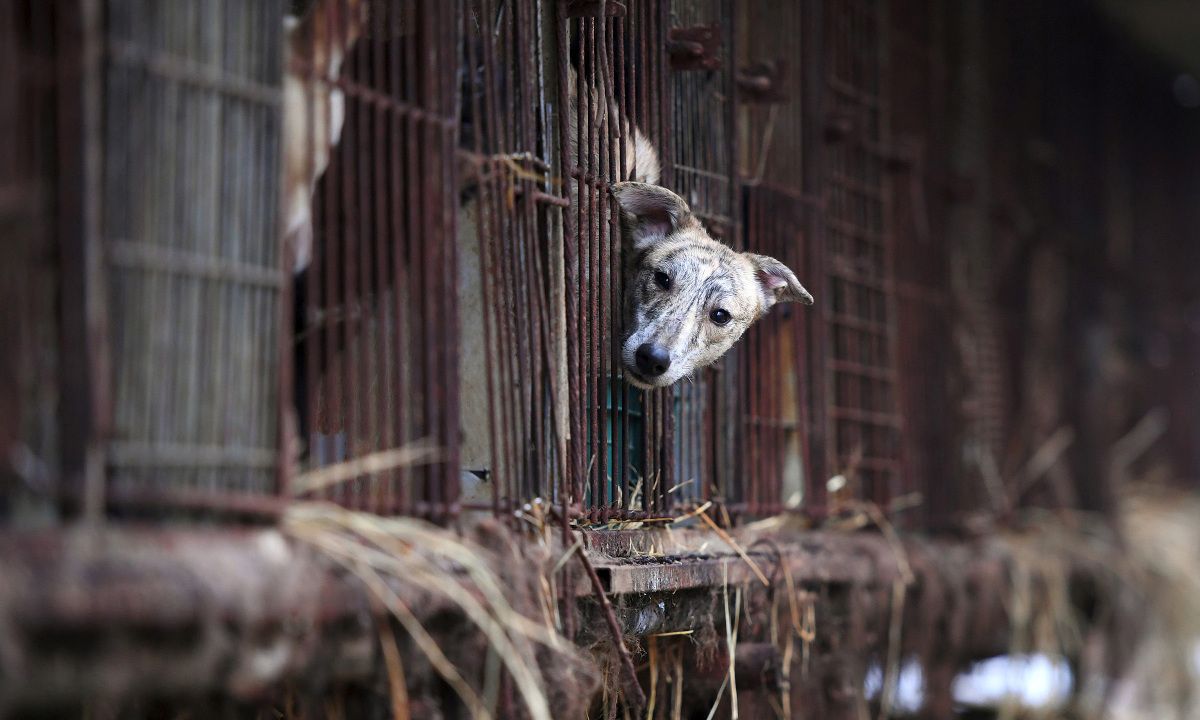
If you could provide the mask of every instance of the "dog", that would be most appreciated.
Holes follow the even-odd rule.
[[[656,148],[643,132],[622,113],[614,99],[610,98],[606,104],[602,104],[597,89],[588,83],[585,107],[594,133],[599,133],[603,125],[612,123],[614,117],[618,120],[617,131],[610,147],[610,155],[616,162],[620,161],[623,148],[625,166],[619,169],[617,179],[655,185],[659,183],[661,175],[661,163]],[[571,157],[579,158],[577,145],[579,140],[578,113],[578,73],[573,66],[568,65],[568,84],[569,92],[567,112],[569,146]],[[593,157],[590,164],[595,165],[598,159]]]
[[[658,185],[662,171],[658,151],[640,129],[622,114],[614,101],[602,104],[594,86],[587,86],[586,114],[594,126],[601,126],[601,111],[607,110],[609,125],[615,121],[618,131],[611,147],[612,157],[619,158],[624,143],[625,164],[611,190],[621,210],[625,244],[624,273],[625,284],[624,311],[627,331],[622,343],[622,362],[628,382],[642,389],[666,387],[719,360],[750,326],[781,301],[813,305],[813,298],[784,263],[768,256],[736,251],[713,239],[680,196]],[[578,157],[578,77],[574,67],[569,67],[568,141],[572,157]],[[573,183],[570,202],[579,202]]]
[[[642,389],[666,387],[721,358],[747,329],[779,302],[798,302],[812,306],[813,298],[787,266],[774,258],[749,252],[738,252],[712,238],[681,197],[665,188],[643,182],[619,182],[611,190],[622,212],[622,230],[626,241],[624,310],[627,330],[622,343],[622,361],[627,381]]]
[[[343,91],[335,85],[345,56],[363,34],[367,24],[367,0],[316,0],[302,17],[287,16],[284,21],[287,55],[284,94],[283,150],[284,166],[282,210],[286,245],[290,251],[294,273],[299,273],[311,263],[313,249],[312,198],[318,180],[328,166],[332,150],[340,140],[345,118],[345,100]]]

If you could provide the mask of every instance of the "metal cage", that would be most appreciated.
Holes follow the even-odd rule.
[[[666,39],[670,72],[670,150],[672,189],[682,196],[713,237],[737,248],[742,244],[740,194],[737,173],[737,91],[733,64],[737,55],[737,17],[733,3],[726,0],[673,0],[670,4],[670,25]],[[674,459],[675,480],[670,488],[672,505],[682,507],[711,500],[734,501],[734,488],[742,478],[735,465],[737,433],[719,418],[737,412],[738,355],[730,353],[715,366],[698,371],[693,381],[677,384],[674,389],[675,418]]]
[[[813,386],[818,381],[813,336],[822,329],[808,310],[784,304],[775,308],[742,339],[740,353],[745,371],[739,390],[742,400],[740,416],[740,494],[737,507],[752,515],[771,515],[813,499],[812,456],[810,451]],[[746,187],[745,200],[746,249],[780,259],[800,277],[810,277],[815,271],[811,233],[813,208],[803,195],[764,185]]]
[[[896,494],[901,470],[900,421],[896,399],[895,335],[888,195],[885,161],[890,141],[883,55],[886,50],[884,3],[867,0],[834,0],[824,5],[825,76],[827,132],[822,164],[825,181],[825,270],[827,283],[823,314],[828,327],[826,377],[827,419],[831,433],[828,448],[830,469],[844,477],[853,495],[884,504]]]
[[[459,135],[457,68],[459,25],[456,4],[428,0],[373,0],[367,4],[364,27],[352,26],[356,1],[320,0],[308,12],[325,14],[330,33],[356,33],[335,78],[322,66],[297,67],[314,95],[326,87],[332,98],[345,97],[345,124],[314,193],[312,262],[297,275],[296,358],[303,469],[297,489],[306,496],[329,499],[352,508],[384,514],[413,514],[444,521],[458,513],[459,463],[456,210],[458,206],[455,155]],[[317,47],[298,57],[322,57]]]
[[[463,221],[468,225],[460,235],[460,269],[463,447],[464,504],[505,514],[536,498],[563,503],[558,480],[566,476],[565,336],[563,332],[562,293],[561,209],[567,205],[562,180],[553,174],[557,133],[552,113],[559,103],[554,81],[562,70],[546,60],[553,41],[548,20],[552,5],[536,0],[471,0],[463,12],[463,145],[470,174],[463,190]]]
[[[630,3],[578,0],[556,3],[556,34],[561,68],[569,64],[577,74],[578,99],[574,123],[560,114],[558,151],[573,206],[566,212],[564,246],[566,301],[567,379],[571,440],[568,450],[569,495],[586,510],[586,520],[598,522],[665,515],[674,475],[674,410],[670,390],[638,391],[623,383],[618,346],[623,332],[621,242],[618,214],[606,187],[633,161],[625,156],[618,122],[604,108],[609,106],[648,136],[666,158],[669,120],[665,98],[667,59],[664,43],[668,5],[657,0]],[[570,108],[567,79],[560,73],[559,106]]]
[[[163,518],[183,512],[268,515],[280,509],[283,473],[279,427],[283,389],[281,320],[284,289],[277,224],[283,2],[272,0],[222,4],[192,1],[165,4],[127,0],[58,0],[44,3],[6,2],[0,10],[0,44],[14,68],[0,85],[9,151],[0,160],[6,205],[2,212],[16,251],[4,271],[5,306],[16,310],[0,324],[0,343],[5,347],[0,386],[6,420],[0,422],[5,497],[11,469],[14,485],[33,489],[67,517],[135,514]]]

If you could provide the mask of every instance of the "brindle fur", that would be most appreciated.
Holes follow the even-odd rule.
[[[623,211],[623,225],[626,241],[624,309],[627,329],[621,350],[627,380],[642,388],[667,386],[718,360],[739,339],[746,329],[779,302],[813,303],[812,297],[783,263],[766,256],[736,251],[712,239],[681,197],[662,187],[634,182],[615,183],[612,190]],[[657,378],[642,377],[635,364],[635,351],[645,343],[657,344],[670,351],[670,368]],[[727,311],[732,318],[724,327],[710,320],[710,313],[718,307]],[[655,282],[655,272],[663,272],[671,279],[670,289],[664,290]]]
[[[363,33],[367,20],[367,0],[317,0],[300,19],[291,15],[285,18],[287,62],[284,84],[284,119],[282,148],[284,157],[283,217],[286,241],[292,255],[294,273],[302,271],[311,261],[313,236],[312,221],[312,197],[317,181],[328,165],[333,149],[339,142],[345,115],[344,93],[336,84],[344,58]]]

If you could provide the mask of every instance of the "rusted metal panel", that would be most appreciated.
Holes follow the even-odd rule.
[[[851,495],[884,504],[897,494],[901,474],[900,418],[896,405],[895,326],[889,210],[884,160],[888,144],[888,99],[886,95],[884,4],[870,0],[831,0],[824,5],[826,118],[844,118],[847,131],[840,137],[828,137],[824,150],[825,272],[828,283],[822,314],[828,329],[826,380],[827,421],[833,434],[827,445],[831,472],[842,476]]]
[[[813,413],[812,390],[821,380],[811,356],[815,334],[822,331],[810,314],[784,304],[772,310],[741,343],[743,376],[740,391],[742,399],[741,430],[743,495],[739,503],[751,516],[779,513],[786,507],[798,507],[802,498],[812,498],[815,486],[824,480],[813,475],[811,420]],[[815,211],[812,201],[801,194],[759,184],[746,187],[746,249],[777,258],[806,280],[818,272],[811,259],[813,242],[809,234],[808,216]]]
[[[740,193],[737,181],[737,113],[738,93],[734,73],[740,39],[734,3],[724,0],[671,0],[668,49],[671,54],[671,72],[668,78],[671,126],[670,152],[673,180],[669,187],[685,199],[713,237],[733,247],[742,247]],[[692,382],[680,383],[674,389],[675,448],[673,460],[674,480],[668,488],[669,505],[683,507],[711,500],[720,503],[735,503],[740,493],[736,428],[718,420],[735,412],[738,405],[738,356],[729,354],[712,367],[699,371]]]
[[[456,216],[457,190],[454,155],[458,140],[458,84],[447,68],[456,67],[460,28],[456,4],[413,0],[374,0],[368,8],[361,38],[349,49],[337,78],[325,78],[325,68],[301,67],[309,82],[335,88],[345,96],[345,125],[326,171],[315,191],[313,261],[298,277],[298,378],[304,467],[308,469],[356,461],[375,453],[423,443],[434,449],[432,462],[362,473],[319,494],[346,506],[385,514],[418,513],[443,521],[456,515],[459,496]],[[327,13],[330,28],[350,13],[346,0],[315,4],[314,10]]]
[[[559,421],[565,389],[561,381],[563,330],[558,312],[561,295],[553,270],[562,264],[553,222],[568,203],[561,180],[553,175],[551,107],[555,94],[548,86],[550,72],[563,69],[548,67],[542,3],[527,0],[518,3],[470,2],[464,15],[464,61],[472,80],[465,89],[464,112],[470,119],[463,131],[468,163],[479,169],[479,186],[465,188],[464,212],[475,222],[475,238],[460,238],[478,275],[461,277],[463,303],[478,310],[463,309],[462,347],[483,337],[481,358],[463,358],[464,457],[465,467],[486,467],[492,496],[474,499],[493,503],[493,510],[505,516],[536,497],[553,502],[562,498],[554,479],[563,477],[566,436]],[[484,392],[487,405],[485,424],[479,418]]]
[[[572,67],[577,74],[578,102],[574,103],[574,123],[561,122],[557,139],[562,157],[562,173],[575,206],[569,209],[564,244],[570,432],[567,493],[572,505],[600,509],[606,518],[621,518],[627,513],[662,513],[667,489],[673,484],[672,432],[673,418],[670,390],[640,392],[623,383],[618,347],[623,333],[621,235],[606,184],[618,179],[617,169],[630,167],[626,143],[617,141],[621,129],[611,112],[599,112],[601,102],[642,131],[657,147],[660,157],[669,157],[665,85],[667,62],[665,46],[667,4],[656,0],[629,4],[627,13],[602,20],[563,13],[556,25],[560,68]],[[566,82],[560,82],[559,107],[571,110]],[[664,177],[670,177],[670,166],[664,168]]]

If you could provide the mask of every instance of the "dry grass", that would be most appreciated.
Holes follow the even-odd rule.
[[[504,583],[493,569],[495,562],[486,551],[448,532],[414,519],[388,518],[345,510],[328,504],[308,503],[294,506],[284,519],[284,529],[293,537],[309,545],[354,574],[401,625],[440,676],[457,692],[473,718],[491,718],[491,711],[421,623],[417,615],[394,588],[403,586],[419,588],[446,599],[479,629],[513,681],[531,719],[551,720],[545,680],[538,671],[535,643],[565,654],[575,652],[553,628],[529,618],[512,608]],[[393,679],[393,704],[398,708],[407,705],[394,676],[402,671],[392,657],[388,663]]]
[[[1200,641],[1200,497],[1194,494],[1143,486],[1124,492],[1121,498],[1121,520],[1131,562],[1144,573],[1140,586],[1145,590],[1144,623],[1137,647],[1131,654],[1128,672],[1114,687],[1107,715],[1118,720],[1153,717],[1170,720],[1200,717],[1200,668],[1194,667],[1194,651]]]

